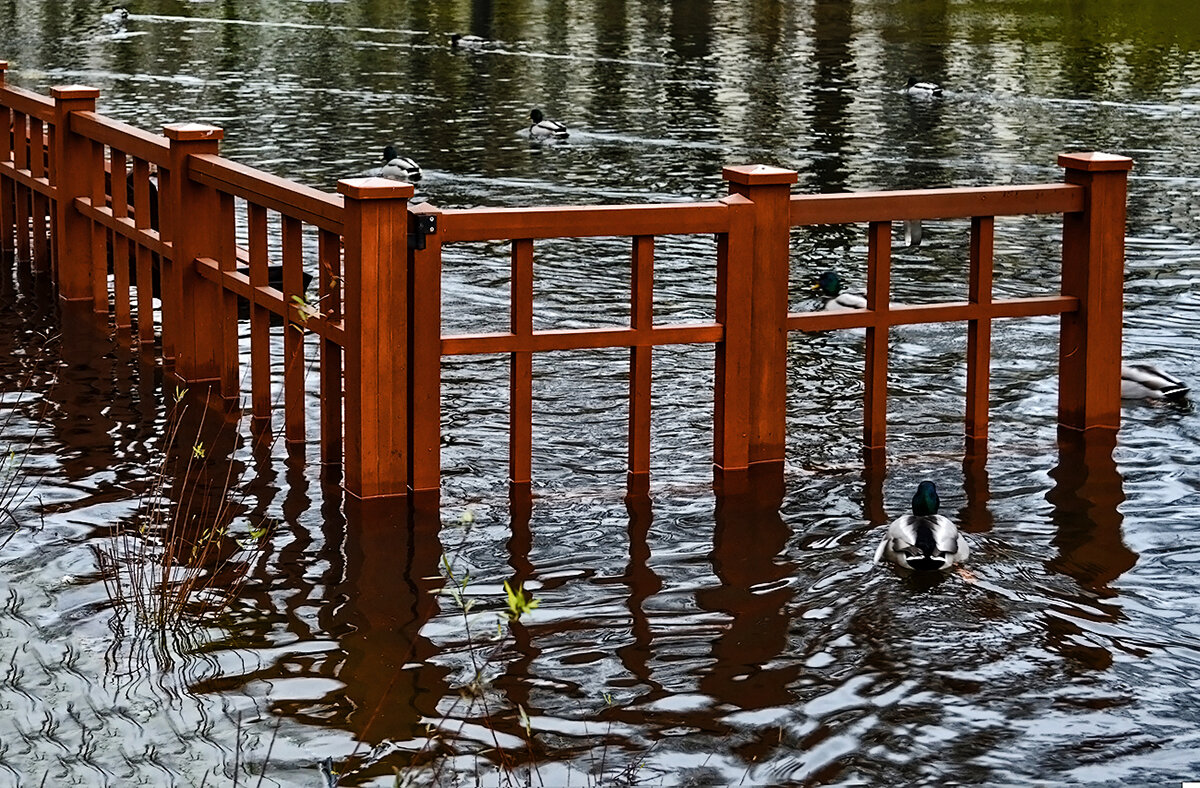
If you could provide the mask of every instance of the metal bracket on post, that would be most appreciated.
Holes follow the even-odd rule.
[[[407,245],[410,250],[426,250],[426,236],[437,233],[437,216],[429,214],[416,214],[409,212],[408,241]]]

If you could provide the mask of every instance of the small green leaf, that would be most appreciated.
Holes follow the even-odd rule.
[[[533,598],[531,594],[526,593],[521,584],[514,590],[508,581],[503,581],[507,599],[507,616],[510,621],[519,621],[522,616],[531,612],[539,606],[539,600]]]
[[[193,457],[197,459],[203,459],[205,456],[205,450],[202,442],[197,442],[192,448]]]

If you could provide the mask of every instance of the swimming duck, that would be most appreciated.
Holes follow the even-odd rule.
[[[114,6],[110,12],[102,15],[101,20],[104,24],[116,31],[120,31],[124,30],[130,14],[126,8],[119,6]]]
[[[489,42],[485,39],[479,36],[469,34],[465,35],[455,33],[450,36],[450,45],[452,49],[475,51],[481,50],[487,47]]]
[[[919,81],[914,77],[909,77],[907,84],[903,92],[910,96],[924,98],[942,97],[943,93],[943,89],[940,85],[930,82]]]
[[[966,561],[970,553],[969,546],[952,521],[936,513],[940,504],[935,484],[927,480],[920,483],[912,501],[913,514],[900,517],[890,524],[875,554],[874,563],[886,560],[906,569],[944,571]]]
[[[411,158],[400,156],[395,148],[390,145],[383,150],[383,166],[372,172],[375,176],[414,183],[421,179],[422,173],[418,164]]]
[[[840,276],[833,270],[823,272],[819,277],[817,284],[813,286],[813,290],[819,290],[826,299],[824,310],[831,311],[853,309],[866,309],[867,301],[864,295],[856,293],[843,292]]]
[[[534,108],[530,114],[531,124],[529,131],[530,137],[541,139],[566,139],[569,135],[566,126],[559,122],[546,119],[540,109]]]
[[[1190,387],[1177,378],[1153,366],[1146,364],[1133,364],[1121,367],[1121,398],[1126,399],[1165,399],[1175,401],[1186,399]]]

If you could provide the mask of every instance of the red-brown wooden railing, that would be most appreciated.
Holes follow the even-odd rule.
[[[966,431],[970,453],[986,448],[991,322],[998,318],[1061,314],[1059,423],[1065,430],[1116,430],[1118,423],[1125,187],[1129,158],[1090,153],[1060,156],[1065,184],[793,196],[796,172],[758,165],[725,169],[731,195],[718,201],[653,205],[445,210],[409,203],[411,185],[374,178],[341,181],[333,196],[219,157],[220,129],[193,124],[168,125],[162,138],[96,114],[97,90],[76,85],[53,89],[52,100],[5,84],[0,63],[0,206],[0,247],[53,273],[61,300],[83,301],[144,344],[160,341],[162,357],[182,382],[211,384],[231,402],[240,398],[237,298],[250,302],[250,403],[253,422],[261,427],[271,420],[271,315],[283,318],[283,432],[289,444],[305,442],[305,332],[317,336],[322,461],[343,464],[345,488],[362,498],[407,495],[434,501],[440,485],[441,364],[444,356],[503,353],[509,357],[509,477],[518,490],[531,484],[532,359],[539,352],[608,348],[629,348],[628,485],[634,493],[647,489],[650,463],[651,348],[667,345],[710,344],[716,348],[713,432],[717,489],[737,491],[751,467],[782,464],[785,440],[787,332],[866,328],[864,447],[878,451],[886,437],[887,331],[902,323],[967,322]],[[631,291],[628,322],[602,328],[533,330],[533,260],[540,239],[624,236],[630,243]],[[789,237],[793,226],[853,223],[868,225],[866,310],[789,312]],[[891,222],[903,220],[969,218],[971,225],[967,302],[909,305],[890,301]],[[443,335],[441,316],[442,246],[495,240],[511,243],[511,314],[507,332]],[[992,299],[993,218],[1029,214],[1063,215],[1062,292],[1029,298]],[[717,237],[716,315],[710,323],[655,323],[653,305],[656,237],[698,234]],[[156,326],[151,289],[156,270],[161,282],[161,324]],[[305,298],[302,269],[317,270],[316,299]],[[271,260],[283,268],[278,288],[267,281]]]

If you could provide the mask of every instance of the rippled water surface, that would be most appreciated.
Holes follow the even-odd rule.
[[[0,291],[4,517],[0,538],[0,785],[328,785],[318,766],[328,757],[339,785],[444,784],[1171,784],[1200,777],[1200,652],[1197,417],[1191,408],[1127,403],[1116,447],[1057,445],[1057,320],[1004,320],[994,327],[991,448],[986,462],[962,457],[965,332],[961,325],[900,327],[892,332],[887,468],[865,473],[860,452],[862,337],[835,333],[790,337],[788,460],[782,482],[764,479],[755,500],[718,501],[711,490],[711,348],[656,349],[651,496],[625,501],[626,352],[557,353],[535,361],[534,496],[530,506],[507,497],[507,360],[487,357],[450,360],[444,374],[443,510],[429,515],[347,501],[314,444],[297,450],[174,396],[152,356],[76,330],[35,282],[14,278]],[[41,91],[70,82],[100,87],[100,111],[148,129],[184,120],[222,125],[226,156],[322,189],[370,168],[389,142],[423,165],[418,197],[443,207],[666,201],[720,197],[722,166],[757,162],[797,169],[801,192],[1059,181],[1058,152],[1091,149],[1131,155],[1124,353],[1200,382],[1197,230],[1200,226],[1200,24],[1191,3],[802,0],[460,2],[136,1],[123,34],[100,25],[109,2],[0,3],[0,57],[10,60],[9,82]],[[209,584],[234,598],[177,636],[156,640],[129,609],[113,607],[111,559],[163,503],[186,499],[196,521],[225,530]],[[628,313],[628,241],[596,240],[539,243],[534,320],[542,327],[612,324]],[[904,512],[918,480],[937,479],[946,512],[973,536],[972,576],[920,581],[869,565],[881,523]],[[446,249],[443,312],[447,332],[497,329],[507,322],[508,249],[501,244]],[[912,302],[963,297],[969,224],[933,221],[919,248],[895,251],[892,298]],[[1024,295],[1057,291],[1060,223],[1046,217],[996,222],[996,293]],[[656,248],[657,319],[706,320],[714,313],[714,241],[667,237]],[[861,285],[866,255],[864,227],[799,230],[793,235],[793,308],[810,308],[809,281],[830,265]],[[540,605],[495,643],[506,579],[532,590]],[[531,144],[524,130],[533,105],[571,126],[566,144]],[[944,83],[943,99],[919,102],[898,92],[908,74]],[[486,51],[452,52],[447,39],[455,31],[487,37]],[[205,456],[167,451],[174,427]],[[468,617],[444,590],[464,581]]]

